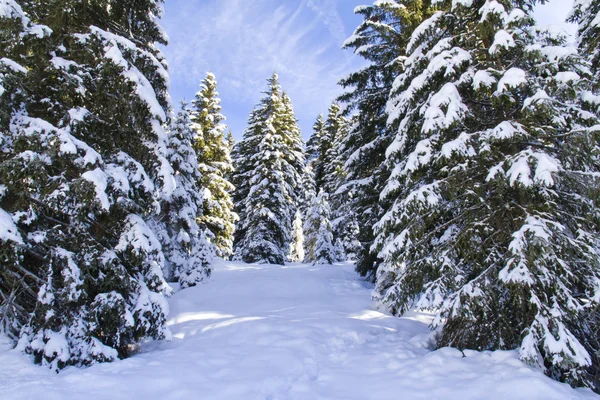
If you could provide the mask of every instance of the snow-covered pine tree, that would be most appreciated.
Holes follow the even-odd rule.
[[[330,220],[331,211],[328,199],[328,194],[321,189],[318,195],[314,197],[304,228],[307,233],[306,244],[306,261],[316,264],[331,264],[339,259],[341,255],[339,245],[337,249],[334,244],[333,229]]]
[[[200,226],[198,222],[203,214],[204,195],[207,191],[203,190],[203,173],[199,170],[197,157],[194,148],[196,132],[192,127],[190,112],[186,104],[182,104],[181,109],[171,123],[169,129],[169,137],[167,145],[167,159],[174,170],[176,183],[176,187],[170,199],[162,203],[162,212],[156,225],[164,228],[164,234],[158,236],[162,244],[167,261],[168,277],[180,283],[181,288],[186,288],[194,285],[210,275],[215,248],[208,240],[206,228]]]
[[[173,193],[174,177],[166,159],[166,135],[162,128],[170,108],[166,63],[155,43],[166,44],[167,39],[157,22],[162,13],[161,1],[127,2],[20,2],[0,0],[0,35],[14,45],[0,47],[3,85],[17,85],[20,90],[2,90],[2,150],[0,157],[2,244],[3,267],[0,271],[3,319],[14,334],[22,323],[19,347],[34,356],[35,361],[57,369],[69,365],[86,365],[127,356],[145,338],[161,339],[170,335],[165,323],[168,308],[164,295],[170,291],[161,274],[164,258],[160,244],[145,221],[161,201]]]
[[[348,121],[342,114],[340,105],[334,102],[329,108],[327,117],[324,121],[323,115],[319,115],[313,127],[313,132],[307,144],[308,167],[313,171],[316,192],[322,189],[327,193],[335,193],[331,197],[332,206],[336,211],[333,216],[334,236],[343,244],[344,250],[338,254],[342,259],[346,259],[346,254],[355,254],[360,244],[355,240],[358,233],[356,219],[353,213],[342,213],[342,207],[344,203],[346,193],[336,194],[337,190],[343,180],[345,174],[343,168],[344,161],[340,152],[341,144],[347,135],[348,127]]]
[[[316,264],[331,264],[336,261],[337,256],[335,247],[333,243],[333,232],[330,217],[331,212],[328,200],[328,194],[321,189],[318,195],[314,197],[307,214],[304,227],[304,231],[306,236],[305,245],[305,251],[306,253],[305,262],[310,262]]]
[[[587,310],[598,305],[600,269],[598,255],[599,212],[580,183],[597,174],[598,163],[584,155],[597,153],[593,128],[599,121],[593,114],[583,111],[578,104],[587,71],[576,50],[565,45],[566,38],[534,28],[530,13],[536,1],[486,0],[437,2],[438,11],[413,31],[402,73],[396,79],[388,106],[389,122],[398,133],[386,153],[393,171],[381,196],[393,204],[378,224],[376,243],[383,261],[377,272],[377,289],[381,300],[397,315],[413,307],[436,311],[434,326],[443,325],[437,346],[479,349],[519,349],[520,359],[545,370],[551,377],[574,384],[594,385],[589,375],[594,343]]]
[[[325,134],[325,122],[322,114],[319,114],[313,126],[313,131],[309,139],[306,144],[306,148],[305,153],[307,163],[310,164],[310,163],[314,164],[316,160],[323,157],[321,149],[321,139]],[[312,165],[312,169],[315,170],[315,165]]]
[[[291,228],[296,211],[304,163],[303,144],[290,101],[280,87],[276,73],[268,80],[269,86],[264,97],[252,112],[242,141],[237,144],[234,150],[234,169],[233,182],[236,187],[234,195],[235,208],[240,218],[235,237],[235,257],[248,262],[283,264],[288,255],[291,241]]]
[[[303,170],[301,183],[300,190],[300,197],[298,201],[298,208],[301,213],[302,218],[304,220],[311,205],[314,197],[316,196],[316,193],[313,168],[314,164],[311,160],[307,160],[307,161]]]
[[[569,22],[575,22],[579,24],[577,41],[581,52],[590,62],[593,76],[591,85],[593,90],[585,92],[583,98],[587,106],[596,114],[600,114],[600,96],[597,95],[600,87],[600,0],[575,0],[573,9],[569,17]],[[596,334],[600,331],[600,307],[593,306],[588,308],[588,315],[586,319],[590,325],[588,339],[588,348],[593,361],[589,372],[596,384],[596,391],[600,392],[600,354],[600,335]],[[588,196],[594,200],[596,209],[600,208],[600,179],[590,179],[588,174],[588,178],[582,183],[582,187],[588,189]],[[600,159],[600,151],[586,153],[580,151],[580,155]]]
[[[574,5],[568,20],[578,24],[578,42],[581,52],[588,57],[591,64],[594,75],[594,87],[596,90],[600,89],[600,1],[596,0],[574,0]]]
[[[228,257],[232,254],[233,236],[237,216],[233,211],[233,202],[231,197],[234,187],[228,178],[232,171],[232,163],[230,155],[231,148],[230,137],[226,138],[225,133],[227,126],[222,122],[226,119],[221,113],[221,102],[217,88],[217,82],[214,74],[208,73],[195,97],[191,119],[196,133],[194,144],[199,163],[199,168],[202,175],[201,185],[204,190],[204,204],[200,222],[205,225],[211,233],[211,239],[217,247],[219,255],[223,257]]]
[[[324,189],[325,192],[332,192],[336,190],[341,178],[342,172],[339,158],[338,147],[346,135],[348,123],[346,119],[341,112],[341,108],[338,103],[333,103],[329,108],[327,117],[324,121],[322,115],[319,115],[313,127],[313,132],[307,144],[307,152],[308,160],[313,163],[314,178],[316,190]]]
[[[387,128],[385,108],[394,79],[401,70],[410,33],[431,13],[429,2],[420,0],[404,1],[375,1],[372,6],[361,6],[354,9],[355,13],[362,15],[363,20],[344,44],[343,48],[353,50],[355,54],[365,59],[368,65],[349,75],[339,83],[348,91],[337,99],[346,105],[346,114],[355,111],[356,115],[351,122],[348,134],[340,147],[341,158],[344,163],[345,179],[336,192],[345,199],[342,212],[348,215],[354,214],[354,229],[361,226],[356,237],[357,242],[356,266],[357,272],[371,280],[375,280],[375,273],[378,263],[377,252],[371,249],[374,239],[373,225],[381,218],[383,211],[379,197],[389,173],[385,163],[385,150],[389,145],[393,137],[393,131]]]
[[[304,242],[303,226],[302,215],[299,209],[296,212],[294,221],[292,225],[292,239],[290,247],[290,254],[289,258],[291,262],[301,262],[305,259]]]
[[[26,239],[13,219],[13,211],[18,211],[19,207],[11,204],[15,201],[9,198],[9,186],[3,179],[0,186],[0,331],[16,342],[21,326],[25,324],[36,302],[41,272],[39,268],[40,259],[44,256],[37,253],[34,247],[26,245]],[[6,173],[4,169],[12,151],[12,145],[9,134],[12,117],[22,106],[27,96],[27,69],[22,65],[28,49],[38,46],[43,46],[50,32],[47,27],[32,22],[23,11],[19,4],[14,1],[2,0],[0,4],[0,35],[4,44],[0,50],[0,169],[0,177],[4,177]]]

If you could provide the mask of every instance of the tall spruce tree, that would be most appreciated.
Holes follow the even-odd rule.
[[[600,114],[600,97],[597,93],[600,89],[600,23],[600,2],[596,0],[576,0],[572,11],[569,17],[569,22],[575,22],[579,24],[577,41],[581,52],[590,62],[592,71],[592,90],[584,92],[583,98],[588,108],[596,114]],[[595,391],[600,391],[600,354],[600,316],[600,308],[596,303],[587,308],[588,313],[586,320],[590,323],[590,334],[588,335],[589,351],[592,361],[592,367],[588,370],[596,383]],[[587,179],[581,184],[587,188],[588,196],[594,200],[596,209],[600,208],[600,179],[594,179],[592,175],[587,175]],[[599,147],[596,147],[596,152],[587,153],[586,156],[595,158],[597,166],[600,159]],[[589,149],[588,145],[583,149]]]
[[[314,264],[331,264],[336,261],[338,256],[333,241],[333,231],[330,219],[331,210],[328,200],[328,194],[321,189],[316,197],[314,197],[307,214],[304,229],[306,233],[306,255],[305,262],[310,262]]]
[[[279,85],[277,73],[268,80],[269,86],[264,97],[251,113],[243,139],[234,149],[234,174],[233,182],[237,189],[234,195],[235,207],[240,219],[235,236],[235,257],[248,262],[283,264],[289,252],[291,240],[291,229],[300,196],[299,190],[304,163],[303,144],[290,101]]]
[[[385,110],[394,79],[401,70],[405,57],[405,50],[411,33],[431,12],[430,1],[415,0],[377,2],[370,6],[360,6],[355,9],[355,13],[362,15],[363,19],[352,35],[344,44],[343,48],[353,50],[355,54],[365,59],[369,64],[345,78],[339,83],[348,91],[337,99],[346,105],[346,113],[357,112],[350,126],[349,131],[339,150],[345,172],[344,180],[338,191],[344,200],[341,212],[352,217],[354,229],[360,228],[356,237],[359,243],[355,243],[357,272],[371,280],[375,280],[375,272],[379,263],[377,252],[371,249],[375,236],[372,228],[382,215],[383,209],[379,196],[389,175],[389,169],[385,162],[385,151],[393,139],[393,131],[387,127],[387,115]]]
[[[20,348],[34,356],[35,361],[57,369],[69,365],[86,365],[128,356],[144,338],[162,339],[170,335],[166,325],[167,304],[164,295],[170,291],[162,276],[164,258],[159,241],[145,221],[173,191],[175,180],[166,157],[166,135],[162,128],[170,108],[166,62],[155,43],[166,44],[167,40],[157,22],[162,13],[161,1],[124,2],[106,1],[87,2],[73,1],[49,2],[0,0],[0,34],[7,45],[0,48],[1,103],[0,202],[2,227],[0,237],[2,264],[0,268],[1,320],[14,338],[20,330]]]
[[[597,307],[599,274],[598,245],[599,212],[585,190],[585,182],[597,174],[598,162],[588,155],[597,154],[596,116],[580,108],[581,90],[586,84],[586,70],[576,50],[565,46],[566,37],[534,28],[531,11],[536,1],[495,0],[449,1],[436,2],[440,9],[413,31],[403,70],[396,79],[387,108],[396,137],[386,152],[393,170],[382,195],[392,205],[377,226],[376,246],[383,261],[377,272],[377,289],[381,300],[398,315],[412,307],[436,311],[434,326],[442,325],[438,346],[480,349],[519,349],[520,359],[543,369],[549,376],[572,384],[594,385],[590,372],[595,343],[587,310]]]
[[[193,286],[210,275],[215,248],[208,240],[206,228],[199,225],[203,214],[204,196],[207,190],[203,190],[204,176],[198,166],[198,161],[193,146],[196,134],[192,127],[190,112],[185,103],[169,126],[167,148],[167,158],[175,173],[176,187],[170,199],[162,204],[161,213],[152,225],[163,247],[167,262],[166,268],[168,277],[180,283],[181,288]]]
[[[201,175],[201,185],[204,190],[204,207],[199,221],[209,229],[211,235],[211,239],[217,247],[219,255],[226,257],[232,255],[233,235],[237,215],[233,211],[233,202],[231,197],[234,187],[228,178],[232,171],[232,163],[230,155],[231,147],[230,138],[225,136],[226,126],[223,122],[225,118],[221,113],[221,102],[217,88],[216,78],[212,73],[208,73],[201,85],[201,89],[196,95],[193,105],[192,121],[196,134],[194,145],[197,154]]]
[[[596,90],[600,89],[600,25],[599,21],[600,11],[600,1],[596,0],[574,0],[573,8],[568,20],[578,24],[578,42],[581,52],[589,58],[594,75],[594,87]]]
[[[340,181],[343,172],[340,165],[341,161],[338,153],[339,145],[347,134],[347,120],[341,115],[341,107],[335,102],[329,107],[327,119],[323,119],[323,115],[319,115],[313,127],[313,132],[307,143],[307,159],[310,163],[313,171],[316,191],[323,189],[329,193],[335,191]]]
[[[344,249],[338,253],[340,259],[346,259],[347,255],[353,258],[360,246],[356,239],[359,231],[355,213],[345,206],[347,199],[347,191],[337,192],[345,178],[344,162],[341,147],[347,135],[349,122],[343,115],[339,104],[333,103],[328,110],[328,114],[326,120],[320,114],[313,127],[313,132],[307,146],[308,166],[314,171],[315,191],[323,189],[329,197],[334,211],[332,219],[335,241],[340,243],[339,249]]]

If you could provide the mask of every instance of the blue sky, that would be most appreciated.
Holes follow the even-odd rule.
[[[304,137],[309,137],[313,122],[318,114],[326,111],[328,106],[341,91],[337,81],[363,65],[361,58],[339,48],[362,19],[352,13],[356,5],[369,4],[369,0],[166,0],[164,17],[162,23],[170,37],[170,44],[164,50],[171,68],[171,94],[175,104],[183,99],[190,101],[208,70],[216,75],[224,113],[236,139],[240,139],[250,112],[261,97],[266,85],[265,80],[276,70],[283,87],[290,96]],[[572,0],[552,0],[535,12],[540,24],[562,24],[571,6]]]

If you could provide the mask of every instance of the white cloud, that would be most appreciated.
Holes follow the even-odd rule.
[[[283,86],[290,96],[303,128],[308,129],[318,113],[325,111],[328,105],[341,91],[336,82],[355,68],[360,61],[350,53],[339,50],[346,34],[334,0],[319,1],[313,0],[292,1],[264,0],[230,0],[224,1],[172,0],[166,4],[166,15],[162,23],[171,37],[171,44],[165,49],[171,68],[175,100],[183,90],[187,99],[192,96],[198,84],[209,69],[216,74],[225,112],[238,137],[248,114],[266,86],[265,80],[276,70],[280,76]],[[306,137],[311,132],[303,132]]]

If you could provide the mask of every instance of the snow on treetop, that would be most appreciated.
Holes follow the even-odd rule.
[[[515,42],[511,34],[504,30],[500,30],[496,32],[493,44],[490,46],[489,53],[493,55],[496,54],[499,48],[503,48],[507,50],[515,46]]]
[[[395,0],[376,0],[373,5],[376,7],[383,7],[398,8],[398,9],[402,8],[406,8],[406,6],[402,4],[397,3]]]
[[[504,21],[509,17],[503,5],[499,3],[495,0],[489,0],[480,8],[479,12],[481,15],[480,21],[484,21],[488,19],[488,16],[496,14],[495,15],[499,16],[502,21]]]
[[[373,6],[365,5],[359,5],[354,8],[354,13],[357,14],[364,12],[372,7]]]

